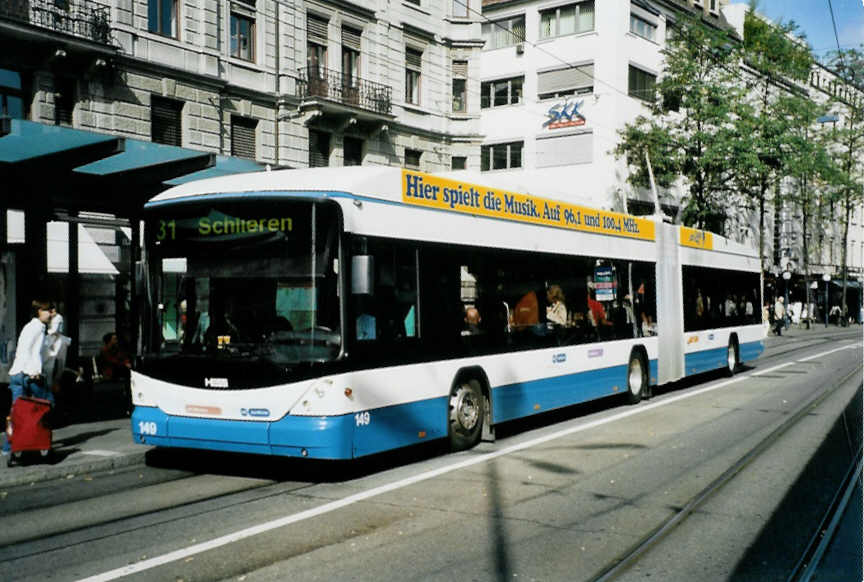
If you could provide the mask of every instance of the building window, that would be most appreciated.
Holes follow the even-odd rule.
[[[491,22],[485,22],[482,26],[482,36],[485,43],[484,47],[489,50],[512,46],[524,42],[525,36],[525,17],[522,15],[507,19],[503,19]]]
[[[718,11],[718,0],[710,0],[709,3],[709,10],[712,12],[717,13]]]
[[[481,171],[498,170],[517,168],[522,168],[522,157],[523,141],[507,143],[481,146]]]
[[[469,15],[469,0],[453,0],[452,5],[452,16],[462,18],[467,18]]]
[[[363,140],[358,138],[347,136],[343,138],[343,166],[358,166],[362,165]]]
[[[467,156],[451,156],[451,170],[465,170],[467,167]]]
[[[406,86],[405,93],[405,102],[419,106],[420,102],[421,78],[422,51],[410,48],[406,48],[406,58],[405,81]]]
[[[317,80],[324,79],[327,62],[328,28],[329,24],[327,20],[308,13],[307,18],[307,70],[310,84]]]
[[[355,88],[359,85],[360,69],[361,32],[351,28],[343,27],[342,32],[342,63],[343,85],[347,87]],[[353,93],[348,97],[360,97]],[[356,102],[356,99],[351,99],[352,102]]]
[[[148,0],[148,31],[172,38],[178,38],[177,13],[177,0]]]
[[[156,143],[178,146],[182,146],[182,114],[183,102],[153,95],[151,99],[151,140]]]
[[[628,92],[629,95],[638,99],[646,101],[654,101],[655,97],[655,90],[656,76],[631,65],[629,65]]]
[[[538,99],[546,99],[569,95],[588,94],[593,92],[594,76],[594,67],[592,63],[577,66],[538,73]]]
[[[422,152],[418,150],[409,149],[405,148],[405,154],[404,167],[408,169],[420,171],[421,167],[421,160]]]
[[[655,41],[657,26],[654,24],[636,15],[631,13],[630,18],[630,31],[634,34],[651,41]]]
[[[483,82],[481,84],[481,109],[522,103],[524,77],[514,77],[514,78]]]
[[[73,112],[76,100],[76,80],[69,78],[56,78],[55,83],[54,102],[56,123],[66,125],[72,125]]]
[[[452,112],[463,113],[467,111],[467,89],[468,67],[468,61],[453,61],[452,66],[453,71],[452,88]]]
[[[233,116],[231,118],[231,155],[234,156],[252,159],[256,159],[256,131],[258,120]]]
[[[541,168],[573,165],[578,164],[591,163],[593,159],[593,134],[591,132],[573,135],[547,137],[536,140],[536,167]]]
[[[23,87],[21,74],[15,71],[4,69],[0,69],[0,115],[20,119],[24,119],[24,110]]]
[[[325,167],[329,166],[330,147],[330,134],[315,130],[309,130],[309,167]]]
[[[540,11],[540,28],[539,39],[545,39],[587,32],[594,30],[594,0],[583,2]]]
[[[234,57],[249,61],[254,62],[255,58],[255,33],[254,0],[245,0],[245,4],[233,3],[232,8],[230,26],[230,54]]]

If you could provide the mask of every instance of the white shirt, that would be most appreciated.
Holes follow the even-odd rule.
[[[19,335],[14,361],[9,371],[10,376],[21,373],[33,376],[42,375],[42,351],[45,334],[45,325],[36,317],[26,324]]]

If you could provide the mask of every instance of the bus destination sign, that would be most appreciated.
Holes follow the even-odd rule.
[[[647,240],[655,240],[655,226],[652,221],[614,212],[598,210],[549,199],[479,186],[417,172],[402,170],[402,198],[404,203],[480,216],[525,222],[586,232]]]

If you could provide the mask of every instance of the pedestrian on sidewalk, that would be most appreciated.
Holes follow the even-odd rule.
[[[776,335],[782,336],[782,331],[785,324],[785,310],[783,296],[778,296],[775,303],[774,308],[775,330]]]
[[[50,388],[44,383],[42,354],[46,335],[46,326],[50,322],[53,306],[50,302],[38,300],[32,301],[33,318],[22,329],[19,336],[14,361],[9,371],[10,379],[11,405],[21,396],[30,396],[47,400],[53,405],[54,398]],[[12,449],[4,430],[4,440],[0,452],[5,455]]]
[[[65,368],[66,356],[71,340],[68,336],[64,335],[63,317],[56,308],[52,308],[50,321],[47,326],[46,335],[42,353],[44,382],[45,386],[56,393],[60,379]]]

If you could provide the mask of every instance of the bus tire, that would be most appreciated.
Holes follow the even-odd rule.
[[[480,381],[474,378],[460,378],[455,384],[450,394],[448,406],[448,433],[451,449],[455,451],[465,450],[473,447],[480,441],[485,414],[485,400]]]
[[[726,353],[726,363],[725,372],[727,376],[732,377],[735,373],[739,365],[738,343],[736,335],[731,335],[729,341]]]
[[[627,391],[627,399],[629,404],[637,404],[648,395],[648,369],[642,352],[635,348],[631,353],[628,364],[626,381]]]

